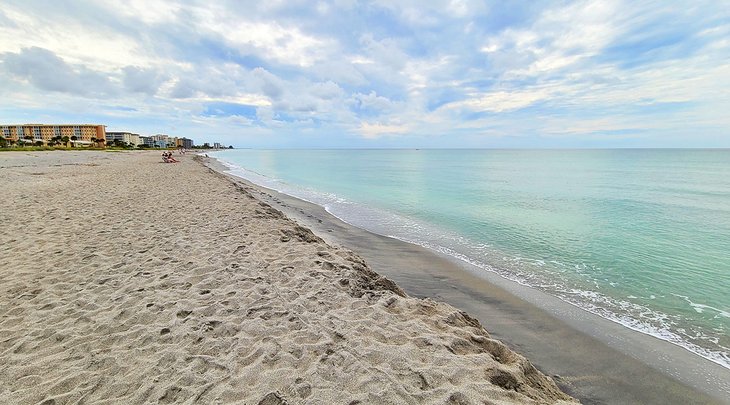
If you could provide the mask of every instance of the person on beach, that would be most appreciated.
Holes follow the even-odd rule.
[[[172,156],[172,152],[163,152],[162,154],[163,162],[168,163],[177,163],[180,161],[178,161]]]

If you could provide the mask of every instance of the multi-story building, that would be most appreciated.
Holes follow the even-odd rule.
[[[150,137],[152,140],[154,147],[161,148],[165,148],[182,147],[187,149],[192,148],[193,144],[193,140],[186,138],[180,138],[163,134],[157,134]]]
[[[138,134],[127,132],[106,132],[106,141],[110,146],[116,140],[120,141],[135,147],[139,146],[142,143],[140,135]]]
[[[190,139],[183,137],[177,139],[177,147],[181,147],[185,149],[191,149],[193,146],[193,141]]]
[[[150,137],[151,138],[153,142],[153,146],[157,148],[166,148],[169,146],[168,143],[169,136],[164,134],[157,134]]]
[[[216,149],[221,149],[223,147],[220,143],[216,142],[215,142],[213,146]]]
[[[53,138],[60,137],[68,137],[72,143],[81,145],[104,144],[98,140],[106,140],[106,135],[105,126],[93,124],[24,124],[20,125],[0,125],[0,131],[3,137],[11,141],[21,143],[34,143],[38,141],[48,144]]]
[[[22,126],[16,125],[11,126],[5,125],[0,127],[0,132],[1,130],[0,136],[10,141],[16,142],[23,137],[23,131]]]
[[[145,136],[140,136],[140,142],[147,147],[154,147],[154,140],[151,138],[153,137]]]

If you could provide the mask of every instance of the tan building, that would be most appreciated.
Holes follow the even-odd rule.
[[[108,145],[112,145],[116,139],[117,140],[135,147],[139,146],[142,143],[140,135],[138,134],[127,132],[106,132],[106,140]]]
[[[153,142],[153,146],[157,148],[170,148],[177,147],[178,138],[164,134],[157,134],[150,137]]]
[[[183,137],[181,138],[177,138],[176,147],[181,147],[185,149],[191,149],[193,146],[193,141],[190,139]]]
[[[96,140],[105,140],[106,136],[105,125],[83,124],[63,124],[59,125],[47,124],[23,124],[21,125],[0,125],[0,135],[10,141],[20,143],[33,143],[40,141],[47,145],[54,137],[61,137],[76,138],[72,142],[81,145],[91,145]]]

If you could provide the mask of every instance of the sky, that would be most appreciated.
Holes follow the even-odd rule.
[[[0,124],[45,123],[91,123],[107,125],[107,131],[129,131],[145,135],[161,133],[240,147],[267,148],[566,148],[625,147],[730,147],[730,2],[726,0],[660,1],[479,1],[457,0],[208,1],[2,0],[0,15]]]

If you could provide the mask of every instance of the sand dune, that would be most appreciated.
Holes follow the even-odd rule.
[[[449,403],[453,404],[562,403],[574,402],[526,359],[490,337],[477,320],[447,304],[408,297],[398,286],[374,272],[355,253],[332,246],[254,197],[246,189],[207,169],[188,154],[180,164],[162,164],[157,153],[50,152],[0,155],[0,349],[0,396],[2,402],[27,404],[104,403],[234,403],[263,404]]]

